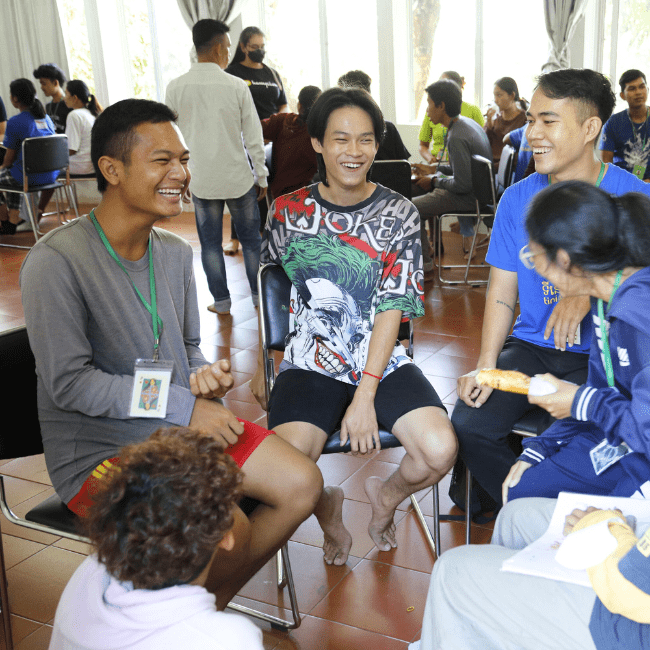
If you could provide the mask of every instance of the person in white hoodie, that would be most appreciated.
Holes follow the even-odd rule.
[[[96,551],[77,568],[65,589],[57,608],[49,650],[176,650],[180,648],[208,650],[262,650],[262,632],[254,624],[241,616],[217,611],[215,597],[203,587],[215,555],[235,547],[235,507],[241,494],[242,472],[231,458],[223,452],[223,444],[212,436],[182,428],[157,430],[148,440],[123,448],[119,467],[115,467],[101,486],[84,525]]]

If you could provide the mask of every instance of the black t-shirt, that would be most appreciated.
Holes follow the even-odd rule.
[[[407,159],[410,157],[410,153],[406,148],[395,125],[391,122],[385,120],[386,132],[374,160],[396,160]]]
[[[265,65],[262,69],[250,68],[239,63],[232,63],[226,68],[226,72],[244,80],[249,87],[260,120],[265,119],[278,112],[280,106],[287,104],[287,100],[281,80],[277,72]]]
[[[0,97],[0,122],[4,122],[7,121],[7,115],[6,111],[5,106],[2,99]]]
[[[57,134],[61,134],[65,133],[66,123],[68,114],[73,110],[67,107],[64,100],[62,100],[58,103],[52,102],[47,103],[45,107],[46,112],[52,120]]]

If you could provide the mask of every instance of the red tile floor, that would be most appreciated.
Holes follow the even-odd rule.
[[[407,500],[399,506],[396,517],[398,549],[379,553],[366,532],[371,512],[362,484],[369,475],[389,476],[403,455],[402,449],[391,449],[360,458],[342,454],[323,457],[319,462],[326,484],[341,485],[345,492],[344,518],[354,540],[349,560],[344,567],[327,567],[322,560],[322,534],[313,516],[301,525],[290,541],[290,554],[303,622],[299,629],[289,633],[276,631],[258,621],[264,631],[264,648],[275,649],[402,650],[419,637],[429,577],[434,561]],[[89,549],[82,545],[14,526],[2,518],[0,522],[6,557],[14,639],[18,650],[47,649],[57,602],[66,583]],[[257,348],[257,315],[251,303],[241,255],[226,260],[233,305],[231,315],[219,318],[205,309],[211,301],[200,260],[199,247],[192,213],[186,213],[162,225],[186,238],[194,247],[202,332],[202,348],[207,359],[230,358],[236,383],[225,402],[236,414],[250,420],[265,422],[264,414],[246,386],[255,369]],[[465,287],[440,287],[437,282],[426,283],[425,316],[415,323],[415,358],[451,412],[455,399],[456,377],[473,368],[478,355],[485,290]],[[21,515],[53,492],[41,455],[25,459],[0,461],[12,507]],[[0,331],[24,324],[17,274],[27,251],[0,248]],[[274,613],[288,605],[287,594],[279,594],[273,582],[273,564],[268,565],[244,587],[237,600]],[[464,524],[456,522],[441,523],[442,551],[464,542]],[[432,489],[417,494],[430,525],[433,513]],[[486,543],[490,538],[491,526],[473,526],[473,542]],[[447,495],[449,476],[441,484],[441,513],[453,511]],[[33,243],[33,235],[26,233],[0,239],[0,243]],[[445,241],[449,257],[460,259],[459,238]],[[57,225],[51,216],[45,229]]]

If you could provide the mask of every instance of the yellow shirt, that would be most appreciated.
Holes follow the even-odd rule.
[[[442,149],[447,129],[440,124],[433,124],[430,120],[427,115],[425,115],[419,135],[419,141],[431,143],[431,152],[434,156]],[[484,120],[481,111],[477,106],[469,104],[463,101],[461,107],[460,115],[475,120],[482,128],[484,125]]]

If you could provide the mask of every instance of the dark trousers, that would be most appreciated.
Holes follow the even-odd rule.
[[[458,485],[464,473],[464,462],[477,482],[492,500],[481,498],[482,510],[491,510],[502,505],[502,485],[518,454],[507,439],[514,425],[525,413],[534,408],[528,401],[526,396],[495,390],[479,409],[469,407],[459,399],[456,403],[451,420],[459,441],[459,459],[454,470],[452,485]],[[510,336],[507,340],[497,362],[498,369],[517,370],[531,376],[548,372],[561,379],[583,385],[587,378],[588,354],[544,348]],[[553,420],[549,414],[537,432],[540,433],[550,426]],[[450,494],[457,503],[459,495]],[[472,511],[479,510],[478,506],[473,506]]]

